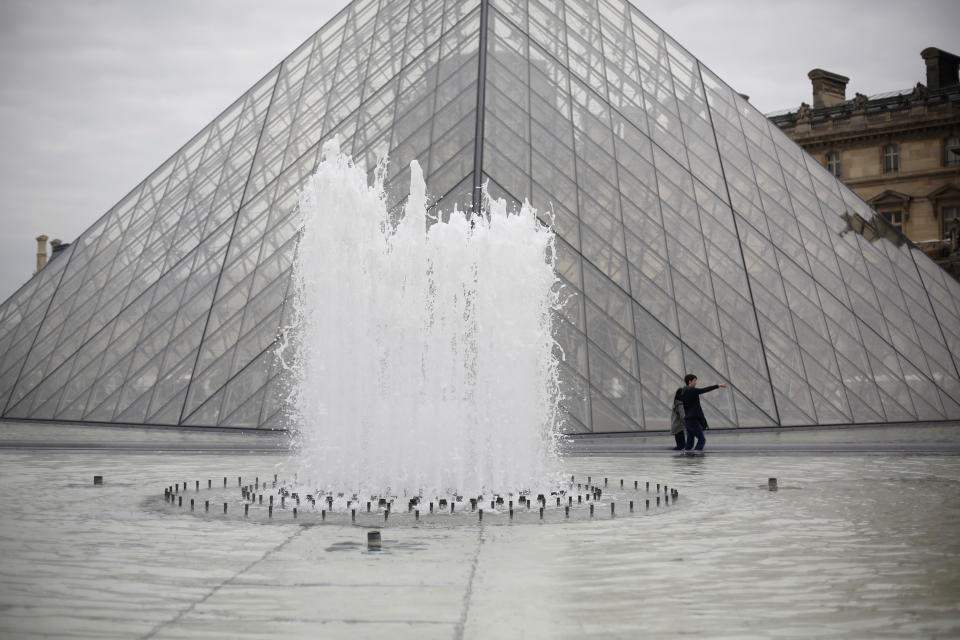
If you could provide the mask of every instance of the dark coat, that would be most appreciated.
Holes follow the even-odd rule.
[[[685,417],[690,418],[699,417],[697,418],[705,419],[700,403],[700,395],[719,388],[717,384],[708,387],[700,388],[686,386],[683,390],[682,396],[684,408]]]

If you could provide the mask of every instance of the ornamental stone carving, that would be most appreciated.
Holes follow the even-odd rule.
[[[922,83],[918,82],[910,95],[910,102],[921,102],[925,100],[927,93],[927,89]]]
[[[856,93],[853,102],[854,112],[860,112],[865,111],[869,102],[869,100],[867,96],[861,93]]]

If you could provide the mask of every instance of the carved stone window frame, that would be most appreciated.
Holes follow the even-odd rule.
[[[841,163],[841,154],[839,150],[834,149],[826,152],[825,157],[825,166],[830,174],[837,178],[841,177],[842,164]]]
[[[913,196],[896,191],[888,189],[867,201],[874,210],[881,214],[889,214],[898,212],[902,212],[902,222],[904,226],[909,218],[911,205],[913,200]]]
[[[960,220],[960,202],[955,203],[947,203],[941,207],[940,216],[940,235],[941,239],[948,239],[949,226],[953,222],[947,219],[946,212],[947,209],[952,209],[957,213],[953,220]]]
[[[939,225],[940,239],[946,238],[947,229],[946,228],[943,210],[947,208],[960,208],[960,185],[956,184],[948,184],[930,193],[927,197],[932,202],[935,219],[938,220]]]
[[[944,167],[960,167],[960,136],[949,136],[943,140],[943,153],[941,155]]]
[[[899,173],[900,169],[899,157],[900,153],[899,144],[895,142],[888,142],[880,146],[880,151],[881,173],[885,175],[890,175]]]

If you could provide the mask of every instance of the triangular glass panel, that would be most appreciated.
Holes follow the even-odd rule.
[[[378,158],[388,156],[386,204],[397,211],[407,198],[410,160],[418,159],[425,173],[433,212],[468,208],[480,198],[480,188],[514,208],[527,198],[557,233],[555,264],[563,306],[554,316],[568,431],[618,432],[668,428],[670,395],[688,371],[731,386],[705,400],[717,428],[960,419],[960,286],[913,245],[895,244],[875,227],[875,212],[664,31],[625,0],[555,2],[503,0],[381,2],[354,0],[112,207],[0,307],[0,416],[33,419],[276,428],[284,424],[283,395],[270,344],[290,314],[289,283],[298,240],[297,191],[317,164],[322,143],[334,135],[371,173]]]

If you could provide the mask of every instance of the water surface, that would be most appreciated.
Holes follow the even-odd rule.
[[[280,455],[248,455],[16,452],[0,452],[0,554],[0,633],[1,637],[194,638],[290,637],[543,638],[623,637],[794,638],[956,637],[960,632],[960,460],[955,456],[844,456],[709,455],[692,459],[669,456],[567,459],[567,471],[578,476],[658,482],[680,489],[680,501],[630,517],[545,525],[468,524],[452,527],[387,525],[382,552],[366,551],[364,528],[332,525],[305,526],[279,518],[269,523],[248,523],[209,514],[164,511],[162,488],[174,482],[271,475]],[[770,476],[778,477],[779,491],[765,489]],[[94,474],[105,475],[105,486],[93,487]]]

